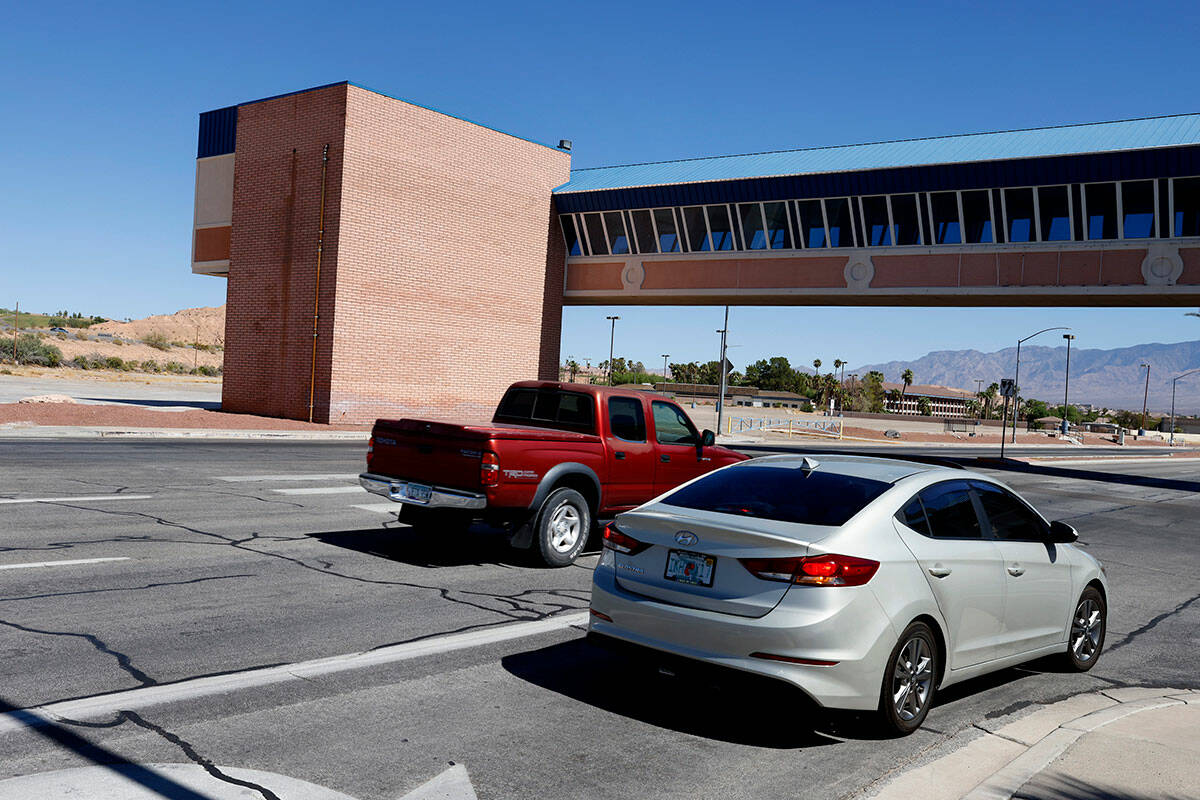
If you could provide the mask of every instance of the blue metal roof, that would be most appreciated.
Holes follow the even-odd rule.
[[[1200,114],[1180,115],[1041,128],[827,147],[823,147],[572,170],[570,181],[554,190],[556,195],[607,190],[774,177],[810,175],[1026,159],[1165,148],[1200,144]]]

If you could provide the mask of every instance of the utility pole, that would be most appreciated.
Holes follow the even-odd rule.
[[[613,365],[615,333],[615,323],[619,318],[619,316],[607,316],[606,319],[611,321],[610,342],[610,356],[608,364],[608,385],[613,386]]]
[[[18,365],[17,354],[17,340],[19,333],[19,301],[17,301],[14,312],[14,323],[13,346],[13,357],[14,365]]]
[[[664,383],[668,380],[668,362],[669,354],[662,354],[664,361],[663,379]]]
[[[1146,375],[1143,410],[1139,432],[1139,436],[1145,436],[1145,430],[1148,400],[1148,388],[1150,373],[1150,363],[1143,363],[1139,366],[1146,368]]]
[[[716,433],[720,434],[723,415],[727,376],[726,371],[726,357],[729,308],[726,304],[724,314],[724,324],[722,329],[716,332],[721,333],[720,356],[720,378],[717,405],[717,426]]]
[[[1067,435],[1069,430],[1068,413],[1069,371],[1071,343],[1076,337],[1071,334],[1063,334],[1063,338],[1067,341],[1066,363],[1064,383],[1064,392],[1063,415],[1061,429],[1063,436]]]
[[[976,403],[977,401],[977,419],[982,419],[983,411],[983,407],[982,400],[979,396],[982,392],[981,388],[983,379],[974,379],[977,384]]]

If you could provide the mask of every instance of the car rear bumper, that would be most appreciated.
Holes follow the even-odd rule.
[[[617,585],[611,556],[608,552],[594,572],[591,608],[612,620],[591,614],[588,631],[684,657],[777,679],[798,687],[823,707],[870,710],[878,707],[885,665],[898,635],[872,592],[868,588],[793,587],[776,608],[762,617],[751,618],[668,604],[626,591]],[[754,653],[832,663],[824,664],[801,664],[764,658]],[[804,591],[842,594],[805,595]]]
[[[379,495],[395,502],[428,508],[441,508],[475,510],[487,508],[487,498],[485,494],[446,487],[432,486],[370,473],[362,473],[359,477],[360,484],[369,492]],[[417,499],[409,486],[418,486],[431,490],[428,499]]]

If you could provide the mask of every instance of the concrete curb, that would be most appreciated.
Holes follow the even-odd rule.
[[[931,762],[909,770],[894,778],[871,797],[875,800],[898,800],[919,796],[931,800],[1007,800],[1084,736],[1101,727],[1139,712],[1183,704],[1200,704],[1200,690],[1131,687],[1082,694],[1051,704],[993,730],[974,725],[984,736],[966,741],[954,751]],[[970,732],[962,732],[956,738],[968,736]]]
[[[345,441],[366,442],[370,436],[370,431],[313,431],[279,430],[197,429],[96,427],[74,426],[0,426],[0,439],[47,439],[92,438],[153,439],[262,439],[316,441]]]

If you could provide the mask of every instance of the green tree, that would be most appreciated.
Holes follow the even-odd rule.
[[[913,373],[911,369],[906,369],[902,374],[902,378],[903,386],[900,395],[900,402],[903,403],[904,396],[908,387],[912,385],[913,381]]]
[[[927,397],[922,396],[917,399],[917,409],[919,414],[923,416],[932,416],[932,409],[930,401]]]
[[[864,379],[863,396],[867,411],[873,413],[881,413],[885,410],[883,381],[884,377],[882,373],[877,371],[870,371]]]

